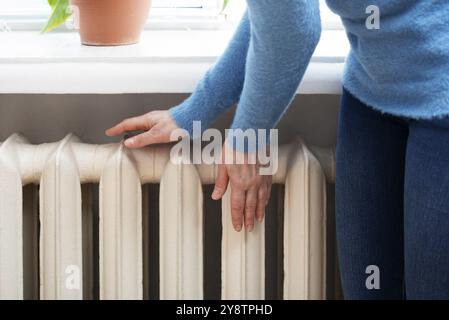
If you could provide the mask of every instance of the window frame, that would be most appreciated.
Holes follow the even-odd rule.
[[[165,0],[153,0],[153,7],[150,12],[150,15],[145,25],[145,30],[160,29],[174,30],[183,29],[218,29],[226,26],[235,27],[238,22],[240,17],[246,6],[246,1],[240,0],[231,0],[226,10],[222,11],[223,0],[167,0],[171,4],[163,7],[159,4]],[[44,13],[43,10],[37,12],[9,13],[0,13],[0,31],[39,31],[45,24],[49,16],[49,12]],[[326,5],[325,0],[319,0],[320,2],[322,25],[323,30],[343,30],[343,26],[340,19],[329,10]],[[184,1],[188,1],[191,5],[188,7],[176,5]],[[59,31],[71,31],[64,25],[56,29]]]
[[[223,0],[167,0],[168,5],[164,6],[159,5],[165,0],[153,0],[152,8],[148,19],[145,25],[145,29],[182,29],[186,28],[199,29],[213,29],[221,26],[225,20],[225,16],[221,11]],[[37,7],[33,9],[25,9],[21,12],[12,10],[8,12],[0,13],[0,25],[6,26],[13,31],[39,31],[45,24],[50,14],[49,7],[47,12],[44,8]],[[57,28],[58,31],[71,31],[63,25]],[[189,4],[187,5],[179,5],[185,1]]]

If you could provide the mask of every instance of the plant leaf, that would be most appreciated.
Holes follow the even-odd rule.
[[[223,0],[223,4],[221,12],[223,12],[226,8],[230,1],[231,0]]]
[[[47,0],[48,3],[53,10],[55,8],[58,1],[59,0]]]
[[[48,0],[49,5],[52,9],[52,13],[46,25],[43,29],[42,32],[46,32],[50,31],[63,23],[71,16],[70,9],[69,0]]]

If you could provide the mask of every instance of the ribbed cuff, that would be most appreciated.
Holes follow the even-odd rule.
[[[210,124],[214,119],[215,115],[206,112],[202,112],[204,109],[201,103],[196,100],[194,96],[190,96],[190,97],[180,104],[176,106],[171,108],[169,111],[174,120],[179,127],[187,131],[191,139],[196,139],[201,138],[202,132],[208,128]],[[194,128],[194,122],[197,122],[195,126],[195,131]]]
[[[227,136],[226,139],[228,146],[237,151],[247,153],[256,153],[265,149],[270,146],[271,142],[277,143],[278,137],[276,129],[271,129],[275,131],[263,129],[256,129],[250,128],[245,130],[232,128],[226,131]]]

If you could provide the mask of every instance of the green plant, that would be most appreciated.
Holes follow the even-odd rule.
[[[222,12],[225,10],[230,1],[231,0],[223,0]]]
[[[71,15],[70,0],[47,0],[50,6],[52,11],[51,15],[42,31],[43,32],[48,32],[67,21],[67,20]]]

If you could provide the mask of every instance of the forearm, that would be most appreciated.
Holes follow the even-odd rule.
[[[203,130],[207,128],[217,117],[233,105],[239,100],[243,86],[245,74],[245,66],[250,38],[250,25],[247,13],[246,12],[227,48],[214,67],[209,70],[198,84],[194,92],[189,98],[179,105],[171,109],[171,114],[179,127],[187,130],[192,138],[192,129],[193,121],[201,121],[201,125]]]
[[[320,24],[319,5],[317,0],[260,0],[247,0],[249,17],[251,24],[251,38],[247,56],[246,71],[243,89],[234,120],[232,125],[232,129],[270,129],[275,126],[291,102],[301,81],[319,39],[321,29]]]

